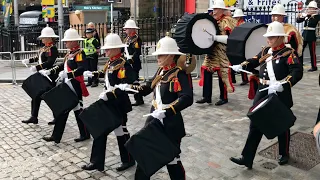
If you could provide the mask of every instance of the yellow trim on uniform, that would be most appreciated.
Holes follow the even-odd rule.
[[[115,90],[112,91],[112,92],[115,98],[117,98],[116,93],[115,95]]]
[[[42,64],[39,64],[39,65],[41,68],[42,70],[43,68]]]
[[[174,109],[173,105],[170,105],[170,107],[173,111],[175,115],[176,114],[176,110]]]
[[[289,80],[293,77],[290,75],[288,76],[287,76],[286,80],[290,85],[291,88],[292,86],[292,84]]]
[[[74,71],[71,71],[71,72],[73,76],[73,78],[75,78]]]

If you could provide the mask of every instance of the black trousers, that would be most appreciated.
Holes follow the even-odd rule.
[[[135,93],[134,96],[135,101],[138,102],[145,102],[143,100],[143,96],[139,93]],[[136,78],[136,83],[133,83],[139,85],[139,71],[141,70],[135,69],[133,70],[136,72],[136,76],[135,80]]]
[[[176,160],[178,161],[170,163],[167,165],[166,166],[171,180],[186,180],[184,167],[183,166],[181,161],[179,155]],[[151,178],[146,175],[145,174],[138,164],[136,169],[135,176],[135,180],[151,180],[149,179]],[[180,142],[176,142],[179,146],[180,146]]]
[[[88,70],[91,71],[97,71],[98,61],[98,54],[96,53],[91,55],[86,56],[86,60],[87,59],[89,63],[89,67]],[[96,83],[96,85],[99,81],[100,80],[96,77],[91,77],[93,78],[88,78],[88,82],[89,84],[94,83]]]
[[[247,73],[241,72],[242,82],[248,82],[249,80],[248,81],[248,77]]]
[[[316,69],[317,68],[316,55],[316,41],[304,41],[303,44],[303,51],[302,51],[303,53],[305,49],[307,45],[308,45],[311,58],[311,63],[312,69]],[[299,59],[302,60],[301,64],[302,63],[303,64],[303,55],[302,53],[302,57]]]
[[[54,117],[56,118],[56,121],[52,135],[56,141],[61,141],[64,131],[69,114],[69,112],[63,114],[58,117]],[[83,109],[82,108],[83,106],[82,101],[82,97],[79,103],[80,103],[81,108],[78,109],[80,110],[74,110],[74,114],[76,119],[80,134],[81,137],[89,137],[90,135],[85,126],[79,117],[79,116]]]
[[[106,150],[107,138],[108,134],[105,134],[93,140],[92,150],[91,153],[90,162],[94,164],[99,168],[103,168],[105,163],[105,156]],[[117,137],[117,139],[121,160],[122,163],[128,163],[134,161],[133,157],[129,154],[124,145],[129,140],[130,136],[130,135],[126,127],[127,117],[127,115],[125,115],[125,119],[120,127],[118,128],[114,131]],[[122,132],[118,132],[122,130]]]
[[[38,117],[40,107],[41,103],[41,99],[42,101],[41,97],[37,97],[33,99],[32,98],[31,105],[31,115],[36,118]]]
[[[204,74],[203,91],[203,97],[207,99],[211,99],[212,97],[212,78],[213,72],[212,72],[205,70],[204,69]],[[220,73],[218,73],[219,85],[220,95],[220,99],[225,100],[229,99],[228,98],[227,93],[227,89],[225,84],[223,82]]]

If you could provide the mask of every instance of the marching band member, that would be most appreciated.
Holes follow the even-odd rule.
[[[35,66],[31,66],[30,69],[32,72],[36,72],[41,70],[44,69],[49,69],[53,67],[55,63],[58,56],[58,50],[56,46],[55,45],[55,39],[60,37],[55,34],[53,29],[47,26],[41,32],[41,36],[40,34],[39,38],[45,46],[40,49],[38,56],[28,59],[23,60],[22,63],[25,64],[33,63],[37,62],[39,64]],[[27,124],[29,123],[38,124],[38,118],[39,110],[41,102],[41,96],[31,100],[31,117],[27,120],[21,122]],[[53,86],[55,86],[55,82],[56,76],[54,75],[50,75],[50,79],[52,80],[53,84]],[[55,120],[52,121],[47,124],[51,125],[55,123]]]
[[[124,41],[124,43],[128,45],[127,49],[129,54],[128,55],[132,59],[128,59],[132,65],[133,68],[136,72],[136,80],[135,84],[139,84],[139,71],[142,69],[141,64],[140,56],[141,54],[141,49],[142,41],[135,30],[139,29],[136,24],[134,20],[128,19],[130,20],[127,20],[124,27],[123,28],[125,31],[127,35],[127,36]],[[136,102],[133,104],[131,105],[135,106],[138,106],[144,104],[143,97],[138,94],[136,94],[135,93],[134,98]]]
[[[84,72],[85,76],[105,77],[105,90],[100,94],[99,98],[105,101],[114,101],[118,100],[117,97],[120,97],[119,93],[126,93],[124,90],[130,86],[136,79],[136,73],[131,66],[123,56],[121,52],[121,48],[128,46],[122,42],[119,35],[111,33],[105,39],[105,45],[101,48],[106,50],[106,56],[110,58],[105,67],[102,71],[98,71],[92,72],[88,71]],[[127,104],[122,102],[124,107],[121,108],[123,119],[122,125],[113,131],[117,137],[118,145],[122,164],[115,170],[122,171],[127,169],[135,165],[135,161],[131,155],[127,151],[124,145],[130,137],[129,133],[126,126],[127,120],[127,113],[125,109],[129,109],[124,106],[130,106],[131,109],[131,103]],[[101,137],[94,139],[93,143],[92,148],[90,163],[82,167],[82,169],[87,170],[92,170],[96,169],[100,171],[104,171],[105,158],[106,144],[108,134],[103,134]],[[120,87],[116,89],[114,87],[117,85]]]
[[[257,91],[253,104],[256,104],[259,100],[272,93],[277,93],[280,100],[290,109],[293,105],[291,87],[301,80],[303,75],[303,69],[294,50],[285,46],[285,39],[288,35],[285,33],[283,25],[276,21],[275,21],[270,24],[264,37],[267,37],[267,42],[270,46],[264,48],[258,55],[238,65],[232,66],[233,69],[237,72],[243,68],[249,70],[251,70],[259,66],[261,67],[259,74],[260,79],[259,90],[269,86],[268,92],[264,91],[261,92]],[[230,158],[231,161],[240,165],[244,165],[250,169],[251,169],[257,148],[263,135],[259,129],[254,124],[250,123],[250,129],[246,143],[246,144],[242,152],[242,158]],[[281,165],[287,164],[289,159],[290,128],[285,132],[278,136],[279,146],[279,158],[278,163]],[[279,82],[283,80],[287,82],[283,85]]]
[[[231,81],[231,70],[227,67],[229,67],[230,63],[226,54],[226,45],[228,36],[235,27],[236,23],[232,17],[224,15],[224,11],[229,9],[225,5],[223,0],[215,0],[213,7],[213,17],[218,21],[218,25],[222,36],[214,36],[213,40],[219,43],[214,47],[212,55],[206,55],[204,62],[201,68],[201,79],[198,85],[203,85],[203,95],[202,99],[198,100],[196,103],[202,104],[207,103],[211,104],[212,90],[212,74],[217,71],[218,72],[220,92],[220,100],[214,104],[218,106],[228,103],[228,99],[227,94],[228,93],[234,92],[234,87]]]
[[[90,135],[87,131],[82,121],[80,120],[79,115],[83,109],[83,103],[82,96],[87,97],[89,94],[85,85],[84,81],[83,72],[87,70],[88,64],[85,54],[81,49],[78,41],[82,41],[83,40],[79,35],[75,29],[70,28],[65,32],[63,41],[65,42],[66,46],[69,50],[65,58],[64,62],[48,70],[39,71],[42,74],[48,75],[53,74],[59,74],[59,78],[65,82],[63,83],[67,83],[70,88],[75,91],[79,99],[79,104],[73,109],[80,133],[80,137],[74,140],[78,142],[90,139]],[[69,112],[66,113],[57,118],[52,135],[47,137],[43,137],[44,140],[48,142],[53,141],[56,143],[60,143],[65,127]]]
[[[319,17],[318,12],[317,2],[315,1],[311,1],[308,5],[307,9],[307,13],[306,16],[301,15],[303,14],[298,14],[297,23],[301,23],[305,21],[302,35],[304,40],[303,43],[302,56],[303,57],[303,53],[306,46],[307,46],[308,44],[310,53],[311,59],[311,69],[307,70],[310,72],[315,71],[317,70],[316,53],[316,39],[317,41],[316,32],[316,28],[318,23],[320,19],[320,15]],[[301,59],[302,64],[303,63],[303,59],[302,57]]]
[[[180,147],[181,139],[186,135],[183,121],[181,113],[182,110],[192,105],[193,101],[193,93],[192,86],[185,71],[181,70],[181,68],[177,66],[174,60],[175,55],[181,55],[179,49],[175,40],[167,36],[159,40],[156,51],[152,54],[158,56],[158,65],[160,66],[152,81],[143,86],[132,86],[133,89],[139,90],[139,93],[145,96],[153,92],[154,101],[152,101],[151,114],[146,121],[147,124],[153,121],[160,121],[164,126],[165,131],[170,139]],[[167,167],[171,180],[180,180],[185,179],[185,171],[181,162],[180,157],[176,157],[173,161],[168,164]],[[135,175],[135,180],[149,180],[150,178],[143,171],[138,164]]]
[[[237,26],[239,26],[245,23],[243,16],[244,18],[245,16],[242,10],[240,9],[236,9],[234,12],[233,18],[237,21],[236,27]],[[248,77],[247,73],[241,72],[240,71],[242,79],[242,83],[239,85],[243,86],[241,85],[246,85],[249,81],[248,82]]]

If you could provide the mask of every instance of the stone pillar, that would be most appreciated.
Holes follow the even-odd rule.
[[[197,0],[196,3],[196,13],[200,13],[207,12],[207,8],[208,10],[210,3],[209,5],[210,0]]]

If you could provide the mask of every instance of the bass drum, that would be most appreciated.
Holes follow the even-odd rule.
[[[267,30],[267,25],[259,23],[245,23],[235,28],[229,36],[227,42],[227,51],[226,53],[228,57],[231,64],[234,65],[242,63],[242,62],[255,56],[262,50],[262,47],[267,46],[266,38],[263,37],[263,34],[265,34]]]
[[[212,39],[212,35],[219,35],[220,33],[217,22],[213,17],[206,13],[198,14],[191,14],[185,13],[177,23],[175,27],[175,32],[173,36],[177,43],[182,53],[190,53],[196,55],[211,54],[215,43]]]

